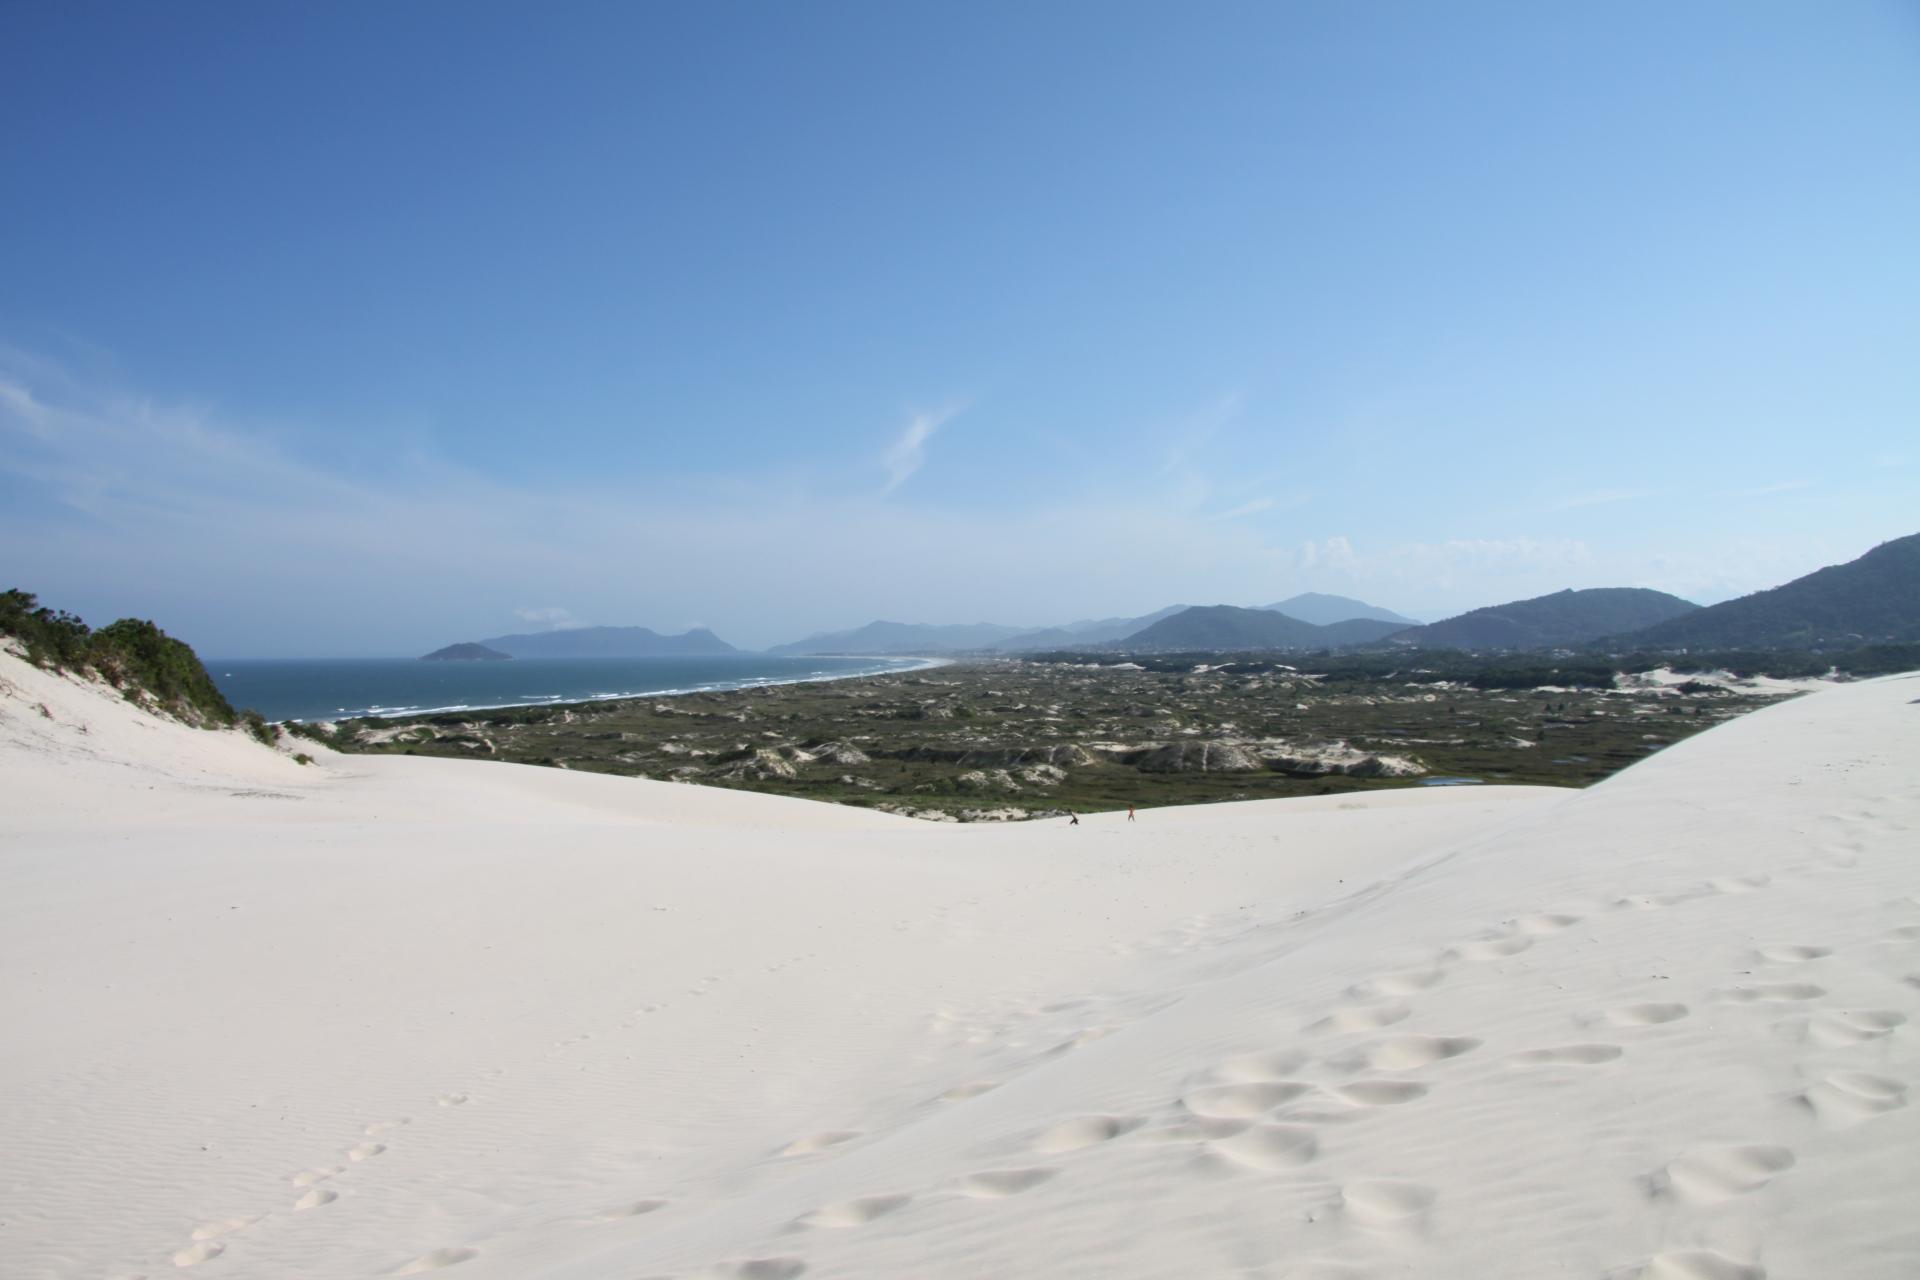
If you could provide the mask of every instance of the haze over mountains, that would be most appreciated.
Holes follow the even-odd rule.
[[[1395,623],[1402,627],[1422,625],[1419,620],[1350,597],[1314,592],[1305,592],[1275,603],[1259,607],[1265,610],[1281,613],[1298,620],[1320,626],[1326,626],[1351,620],[1362,619]]]
[[[1668,619],[1610,639],[1619,646],[1653,649],[1679,647],[1807,647],[1920,639],[1920,533],[1883,543],[1853,561],[1823,568],[1786,584]]]
[[[848,631],[818,634],[796,642],[770,647],[766,652],[776,655],[860,654],[865,655],[920,654],[934,652],[988,649],[1022,633],[1026,628],[988,623],[944,625],[876,621]]]
[[[1698,605],[1663,592],[1638,588],[1601,588],[1582,590],[1565,590],[1536,598],[1481,608],[1434,624],[1399,631],[1391,636],[1393,643],[1414,647],[1475,649],[1534,649],[1581,645],[1607,635],[1634,630],[1700,609]]]
[[[485,647],[518,658],[615,657],[707,655],[735,653],[740,651],[704,628],[696,628],[677,635],[663,635],[641,626],[593,626],[502,636],[478,642]]]
[[[1298,649],[1332,649],[1371,646],[1521,651],[1605,644],[1613,649],[1748,648],[1812,647],[1920,639],[1920,533],[1882,544],[1852,562],[1822,569],[1776,588],[1705,608],[1665,592],[1642,588],[1573,589],[1477,609],[1426,625],[1388,609],[1346,597],[1307,592],[1262,608],[1174,605],[1137,617],[1082,620],[1039,629],[992,623],[926,624],[881,621],[771,647],[770,655],[923,655],[1125,649],[1144,651]],[[742,652],[704,628],[666,636],[645,628],[600,626],[496,637],[480,643],[514,657],[620,657],[710,655]]]
[[[1351,618],[1322,627],[1273,610],[1219,605],[1185,609],[1123,639],[1126,648],[1144,650],[1228,650],[1288,648],[1326,648],[1374,642],[1405,629],[1403,623],[1375,618]]]

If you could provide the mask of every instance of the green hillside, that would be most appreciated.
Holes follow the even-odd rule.
[[[1697,610],[1699,606],[1663,592],[1638,588],[1599,588],[1563,591],[1535,598],[1482,608],[1426,626],[1406,629],[1391,637],[1394,643],[1412,647],[1487,650],[1530,650],[1584,645],[1601,637],[1645,627]]]
[[[34,594],[11,588],[0,595],[0,633],[23,644],[28,660],[48,669],[99,674],[134,702],[150,702],[159,709],[201,727],[230,727],[241,718],[217,688],[190,646],[169,636],[149,620],[123,619],[93,631],[76,615],[41,606]]]
[[[1330,640],[1325,629],[1270,610],[1218,605],[1192,607],[1157,622],[1119,641],[1120,647],[1130,650],[1251,650],[1325,647],[1342,641]]]
[[[1739,648],[1816,648],[1851,647],[1866,643],[1920,640],[1920,533],[1881,544],[1853,561],[1823,568],[1786,584],[1622,634],[1610,633],[1603,643],[1610,649]]]

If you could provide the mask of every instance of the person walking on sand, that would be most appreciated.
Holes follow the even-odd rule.
[[[1130,804],[1127,813],[1127,821],[1131,823],[1135,821],[1135,811],[1134,806]]]
[[[1076,812],[1069,811],[1070,825],[1079,825],[1079,819]]]

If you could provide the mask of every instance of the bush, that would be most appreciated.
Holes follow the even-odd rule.
[[[15,589],[9,589],[0,595],[0,633],[17,638],[25,645],[29,660],[40,666],[63,670],[85,665],[90,630],[81,619],[74,615],[40,606],[34,594]]]
[[[231,726],[238,717],[187,644],[168,636],[149,620],[122,619],[94,632],[87,647],[87,663],[135,701],[143,691],[171,713],[206,724]]]
[[[190,646],[169,636],[149,620],[122,619],[93,632],[75,615],[40,606],[34,594],[11,588],[0,594],[0,633],[24,643],[29,660],[42,667],[65,671],[94,671],[135,703],[150,698],[160,709],[203,727],[228,727],[239,719]],[[249,713],[248,729],[271,745],[280,735],[255,713]]]
[[[276,746],[281,737],[281,731],[279,727],[266,721],[262,714],[252,709],[247,709],[239,715],[244,729],[266,746]]]

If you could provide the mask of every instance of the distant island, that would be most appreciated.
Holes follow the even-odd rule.
[[[512,655],[478,643],[464,642],[449,645],[422,656],[421,661],[488,661],[511,660]]]

